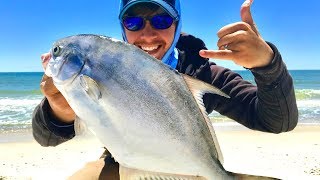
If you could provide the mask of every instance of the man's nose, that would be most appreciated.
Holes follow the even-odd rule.
[[[144,28],[142,30],[142,34],[141,38],[143,38],[147,40],[151,40],[157,37],[156,29],[154,29],[151,25],[149,21],[146,21],[145,24]]]

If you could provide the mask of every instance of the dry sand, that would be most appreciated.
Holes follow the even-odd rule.
[[[13,134],[19,138],[21,142],[14,142],[0,143],[0,178],[7,179],[37,179],[42,180],[47,179],[66,179],[75,172],[84,167],[86,163],[97,160],[104,151],[103,147],[98,140],[93,137],[86,137],[88,138],[81,137],[75,138],[56,147],[42,147],[35,141],[33,139],[32,135],[28,134],[24,139],[22,134]]]
[[[215,126],[216,133],[218,137],[221,150],[222,150],[224,158],[224,166],[228,171],[270,176],[282,179],[320,179],[320,125],[298,125],[293,131],[279,134],[273,134],[254,131],[248,129],[242,126],[229,126],[221,124]]]
[[[276,177],[283,179],[320,179],[320,125],[300,125],[294,130],[288,133],[274,134],[265,133],[249,130],[239,125],[232,123],[220,123],[214,125],[224,157],[224,165],[227,170],[237,172],[264,175]],[[79,137],[62,144],[56,147],[42,147],[35,142],[30,133],[24,133],[20,134],[14,133],[0,134],[0,179],[66,179],[85,166],[89,162],[96,161],[104,151],[103,147],[98,140],[91,136],[87,137]],[[91,163],[87,168],[100,172],[104,162],[98,161],[94,164]]]

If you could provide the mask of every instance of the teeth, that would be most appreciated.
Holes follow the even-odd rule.
[[[158,46],[148,47],[146,47],[142,46],[141,49],[145,51],[152,51],[158,48]]]

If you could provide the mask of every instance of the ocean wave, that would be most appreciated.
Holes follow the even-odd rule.
[[[1,110],[6,109],[7,109],[13,106],[14,107],[22,107],[35,105],[39,103],[41,101],[42,97],[43,96],[32,96],[34,97],[14,98],[0,98],[0,104]]]
[[[312,89],[296,89],[295,92],[296,98],[298,101],[301,100],[305,100],[310,99],[308,100],[315,99],[320,100],[320,90]]]
[[[303,100],[297,101],[297,105],[299,114],[299,118],[298,122],[301,123],[311,123],[320,124],[320,99],[318,100]],[[234,122],[234,121],[225,116],[221,115],[217,112],[213,111],[209,116],[212,122]]]
[[[42,96],[32,96],[34,97],[24,98],[4,98],[0,99],[0,127],[1,125],[12,124],[18,124],[22,123],[23,124],[27,124],[31,122],[32,113],[34,109],[40,102],[42,98]]]
[[[297,104],[299,112],[299,119],[300,121],[304,121],[320,122],[320,99],[318,100],[303,100],[297,101]]]
[[[316,108],[320,110],[320,98],[319,100],[313,99],[311,100],[301,100],[297,101],[297,105],[299,109],[304,108]]]

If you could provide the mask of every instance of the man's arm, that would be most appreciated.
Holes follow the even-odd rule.
[[[69,105],[66,100],[55,86],[53,82],[51,77],[49,77],[44,74],[40,84],[40,88],[45,97],[39,105],[35,108],[32,119],[32,124],[33,134],[36,141],[43,146],[55,146],[75,136],[73,124],[75,118],[75,114]],[[43,68],[46,69],[47,64],[51,57],[50,53],[46,53],[41,56]]]
[[[226,68],[219,66],[214,63],[210,62],[205,58],[199,56],[198,52],[202,49],[207,49],[202,40],[191,35],[184,34],[180,38],[177,46],[181,52],[177,69],[179,72],[187,74],[211,84],[219,88],[232,98],[227,99],[218,95],[210,94],[205,94],[203,99],[207,112],[210,113],[214,110],[238,122],[251,129],[277,133],[291,130],[296,126],[298,119],[298,113],[294,91],[293,82],[291,77],[287,69],[277,48],[271,43],[267,43],[274,53],[273,58],[268,66],[261,68],[256,68],[250,69],[255,77],[257,86],[245,80],[237,73]]]
[[[274,45],[268,43],[273,50],[275,54],[271,64],[265,67],[250,69],[254,75],[257,86],[255,86],[249,82],[242,79],[240,75],[228,69],[209,63],[201,68],[195,76],[200,79],[212,84],[220,88],[232,98],[229,99],[224,98],[217,95],[207,94],[204,97],[204,102],[208,112],[215,110],[224,115],[238,122],[251,129],[269,132],[278,133],[292,130],[297,125],[298,117],[298,113],[292,79],[282,59],[280,54]]]
[[[53,114],[51,113],[51,109],[47,99],[45,97],[41,102],[35,109],[33,113],[32,119],[32,123],[33,135],[35,139],[40,145],[45,146],[55,146],[60,144],[74,137],[75,135],[73,123],[69,124],[64,123],[56,119],[55,118]]]
[[[261,68],[256,68],[250,69],[254,76],[257,84],[258,89],[257,94],[258,99],[257,104],[257,108],[259,123],[264,127],[268,127],[269,130],[276,133],[283,132],[291,130],[297,126],[298,120],[298,110],[297,106],[292,78],[287,69],[284,63],[280,54],[274,45],[268,42],[269,45],[275,53],[274,57],[271,64],[265,67]]]
[[[227,100],[223,100],[219,97],[205,97],[205,101],[208,103],[207,110],[214,109],[248,127],[254,129],[278,133],[291,130],[297,125],[298,115],[292,79],[285,66],[277,49],[271,44],[266,42],[259,33],[251,13],[250,8],[253,0],[248,0],[243,3],[240,10],[241,22],[232,23],[225,26],[220,29],[217,34],[219,38],[217,45],[219,50],[201,50],[198,54],[204,58],[231,60],[238,65],[250,69],[255,78],[258,87],[252,86],[249,82],[245,82],[239,75],[224,68],[213,65],[206,72],[212,72],[211,81],[209,75],[202,77],[198,75],[199,79],[204,79],[219,87],[232,97]]]

